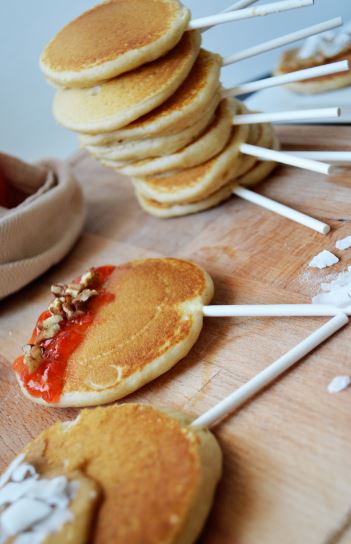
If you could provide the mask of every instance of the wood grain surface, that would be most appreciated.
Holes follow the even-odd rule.
[[[206,268],[215,281],[215,303],[254,303],[309,302],[323,281],[351,265],[351,249],[343,252],[335,251],[335,241],[351,234],[351,174],[333,179],[289,167],[281,167],[255,190],[332,224],[331,234],[323,236],[234,197],[223,205],[207,212],[177,219],[161,220],[146,215],[137,205],[130,183],[79,152],[72,162],[88,202],[88,216],[84,233],[69,256],[60,264],[19,293],[2,302],[0,308],[0,427],[1,431],[0,470],[33,437],[55,420],[75,417],[76,410],[49,409],[37,406],[22,396],[9,366],[28,338],[37,315],[47,304],[51,282],[70,279],[90,266],[114,263],[150,256],[173,256],[192,259]],[[224,454],[224,472],[210,517],[200,541],[206,544],[223,543],[246,544],[346,544],[351,542],[351,389],[332,396],[325,389],[333,376],[351,373],[351,329],[346,327],[292,370],[216,429]],[[263,319],[207,318],[200,339],[188,356],[169,372],[126,399],[179,408],[197,416],[296,344],[326,320],[321,318]],[[351,127],[278,127],[278,132],[284,148],[327,149],[351,149]],[[328,249],[340,256],[340,264],[323,271],[308,268],[308,261],[322,249]]]

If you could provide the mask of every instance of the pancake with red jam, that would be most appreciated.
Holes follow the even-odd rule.
[[[13,367],[22,390],[25,395],[37,403],[60,407],[91,406],[111,402],[121,398],[136,390],[168,370],[188,353],[200,334],[203,322],[203,306],[209,303],[213,294],[213,284],[209,275],[200,267],[191,262],[170,258],[140,260],[117,266],[106,266],[92,269],[69,284],[55,284],[51,289],[54,296],[48,307],[40,316],[28,344],[23,347],[23,354],[14,362]]]

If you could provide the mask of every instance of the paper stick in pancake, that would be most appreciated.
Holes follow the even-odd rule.
[[[204,316],[211,317],[299,317],[333,316],[341,312],[341,311],[347,315],[351,315],[351,306],[343,308],[328,304],[261,304],[256,305],[211,305],[203,307]]]
[[[258,16],[264,16],[289,10],[313,5],[314,0],[282,0],[284,1],[275,2],[260,6],[251,8],[247,8],[224,13],[220,13],[210,16],[197,19],[190,21],[188,28],[189,30],[198,29],[205,29],[216,25],[245,19]]]
[[[41,314],[29,342],[24,347],[24,354],[15,361],[14,369],[23,393],[33,401],[52,406],[90,406],[110,402],[123,397],[159,376],[171,368],[188,353],[197,340],[203,325],[203,306],[209,303],[213,294],[213,283],[206,271],[192,262],[170,258],[135,261],[119,266],[107,266],[94,269],[68,285],[56,284],[51,288],[55,297],[51,302],[48,310]]]
[[[193,421],[192,425],[195,427],[212,427],[223,419],[227,417],[243,404],[272,382],[279,376],[304,357],[350,321],[344,313],[339,311],[334,317],[272,364],[258,374],[248,382],[235,391],[215,406]]]
[[[141,404],[122,404],[82,411],[76,420],[56,423],[34,439],[12,463],[0,480],[0,498],[7,498],[0,512],[2,543],[9,544],[14,539],[25,542],[41,542],[56,544],[84,543],[97,544],[107,543],[124,544],[193,544],[199,536],[213,501],[215,489],[222,472],[222,453],[214,435],[207,430],[190,428],[191,419],[182,413]]]

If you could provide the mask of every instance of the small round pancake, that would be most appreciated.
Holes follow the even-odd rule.
[[[103,2],[81,15],[62,29],[46,47],[40,59],[41,69],[47,77],[57,85],[69,87],[85,87],[109,79],[161,57],[177,44],[186,28],[190,19],[190,12],[176,0],[116,0]]]
[[[327,92],[351,85],[351,67],[350,69],[341,73],[330,74],[292,83],[286,85],[286,87],[294,92],[301,94],[314,94]],[[348,60],[351,66],[351,49],[333,57],[328,59],[318,60],[311,58],[302,61],[297,57],[298,49],[293,49],[284,52],[281,57],[278,65],[275,71],[275,75],[282,75],[293,71],[320,65],[321,64],[327,64],[344,60]]]
[[[97,87],[85,89],[64,89],[57,92],[54,101],[54,115],[58,122],[67,128],[74,131],[95,133],[113,130],[126,125],[157,107],[174,93],[187,76],[197,57],[201,40],[200,35],[196,30],[185,33],[176,47],[163,57],[104,83]]]
[[[196,140],[177,152],[173,154],[148,160],[139,161],[119,168],[119,171],[126,175],[132,176],[137,178],[180,169],[189,168],[197,165],[209,160],[221,152],[229,140],[231,133],[233,115],[235,112],[234,102],[229,99],[223,99],[217,109],[212,121],[205,131]]]
[[[102,492],[102,500],[94,519],[94,531],[88,540],[91,544],[193,544],[200,533],[212,504],[215,490],[222,471],[222,457],[220,448],[214,436],[208,430],[192,428],[188,417],[176,412],[139,404],[124,404],[90,410],[83,410],[75,421],[64,423],[58,422],[43,432],[24,449],[25,460],[36,467],[41,472],[54,468],[57,472],[65,470],[79,470],[98,485]]]
[[[177,217],[197,213],[211,208],[228,199],[232,194],[233,184],[230,183],[225,185],[217,191],[205,199],[194,202],[184,203],[171,205],[163,204],[151,199],[146,198],[136,190],[136,196],[141,207],[150,214],[156,217],[165,219],[168,218]]]
[[[99,307],[79,346],[69,355],[63,381],[63,388],[57,401],[48,403],[42,397],[32,396],[23,383],[20,372],[15,373],[25,395],[35,402],[52,406],[64,407],[77,406],[91,406],[114,401],[127,395],[167,371],[188,353],[197,340],[202,328],[203,320],[203,306],[209,303],[213,295],[213,283],[206,271],[192,262],[169,258],[137,260],[123,265],[116,266],[104,287],[107,293],[112,296],[112,301]]]
[[[249,134],[249,129],[248,125],[240,125],[232,128],[232,133],[228,143],[222,152],[215,157],[202,164],[176,172],[167,173],[151,177],[139,178],[133,179],[136,189],[144,196],[162,203],[175,204],[186,202],[193,202],[205,198],[219,189],[235,176],[240,166],[240,160],[238,160],[240,153],[239,149],[242,142],[246,142]]]
[[[183,148],[192,142],[207,128],[213,117],[217,106],[214,101],[201,118],[195,123],[179,133],[162,136],[141,140],[123,141],[100,146],[94,145],[87,145],[81,144],[95,157],[106,161],[122,161],[139,160],[145,158],[150,158],[173,153]],[[127,165],[122,162],[121,166]],[[111,162],[112,167],[116,166]]]
[[[128,125],[114,132],[94,135],[85,135],[81,138],[84,144],[101,145],[118,140],[137,140],[157,136],[177,133],[191,126],[194,122],[198,121],[215,100],[217,105],[220,100],[219,89],[219,82],[222,60],[220,56],[201,49],[197,59],[190,73],[184,82],[170,98],[159,107]]]
[[[209,209],[228,199],[232,195],[232,191],[235,185],[239,183],[243,185],[253,185],[264,179],[274,168],[276,164],[271,161],[259,161],[254,157],[240,154],[238,158],[239,166],[237,169],[237,177],[231,180],[218,190],[205,198],[191,202],[183,202],[175,205],[162,203],[156,201],[145,197],[136,190],[136,196],[142,208],[150,214],[160,218],[168,218],[192,214]],[[267,123],[268,124],[250,125],[250,132],[248,142],[257,145],[279,149],[279,144],[277,139],[272,143],[272,139],[273,133],[271,125]]]

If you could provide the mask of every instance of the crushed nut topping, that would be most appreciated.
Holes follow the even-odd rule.
[[[27,344],[22,347],[24,354],[24,361],[30,373],[34,372],[38,369],[41,364],[43,359],[42,355],[42,351],[40,346],[32,344]]]
[[[59,315],[68,320],[72,319],[84,313],[84,303],[86,302],[92,297],[97,295],[97,291],[90,288],[97,278],[97,274],[92,268],[89,271],[83,274],[79,282],[80,283],[71,283],[66,285],[62,284],[56,284],[51,287],[51,292],[57,296],[52,302],[49,307],[50,312],[55,315]]]
[[[51,293],[56,296],[50,303],[48,309],[51,315],[42,322],[39,326],[39,332],[35,344],[27,344],[23,347],[24,357],[24,361],[30,373],[36,372],[43,360],[42,353],[42,349],[39,344],[43,341],[53,338],[60,331],[60,323],[64,320],[70,320],[85,313],[87,301],[98,294],[96,290],[92,288],[98,276],[94,269],[91,269],[83,274],[79,283],[62,284],[58,283],[51,286]]]

